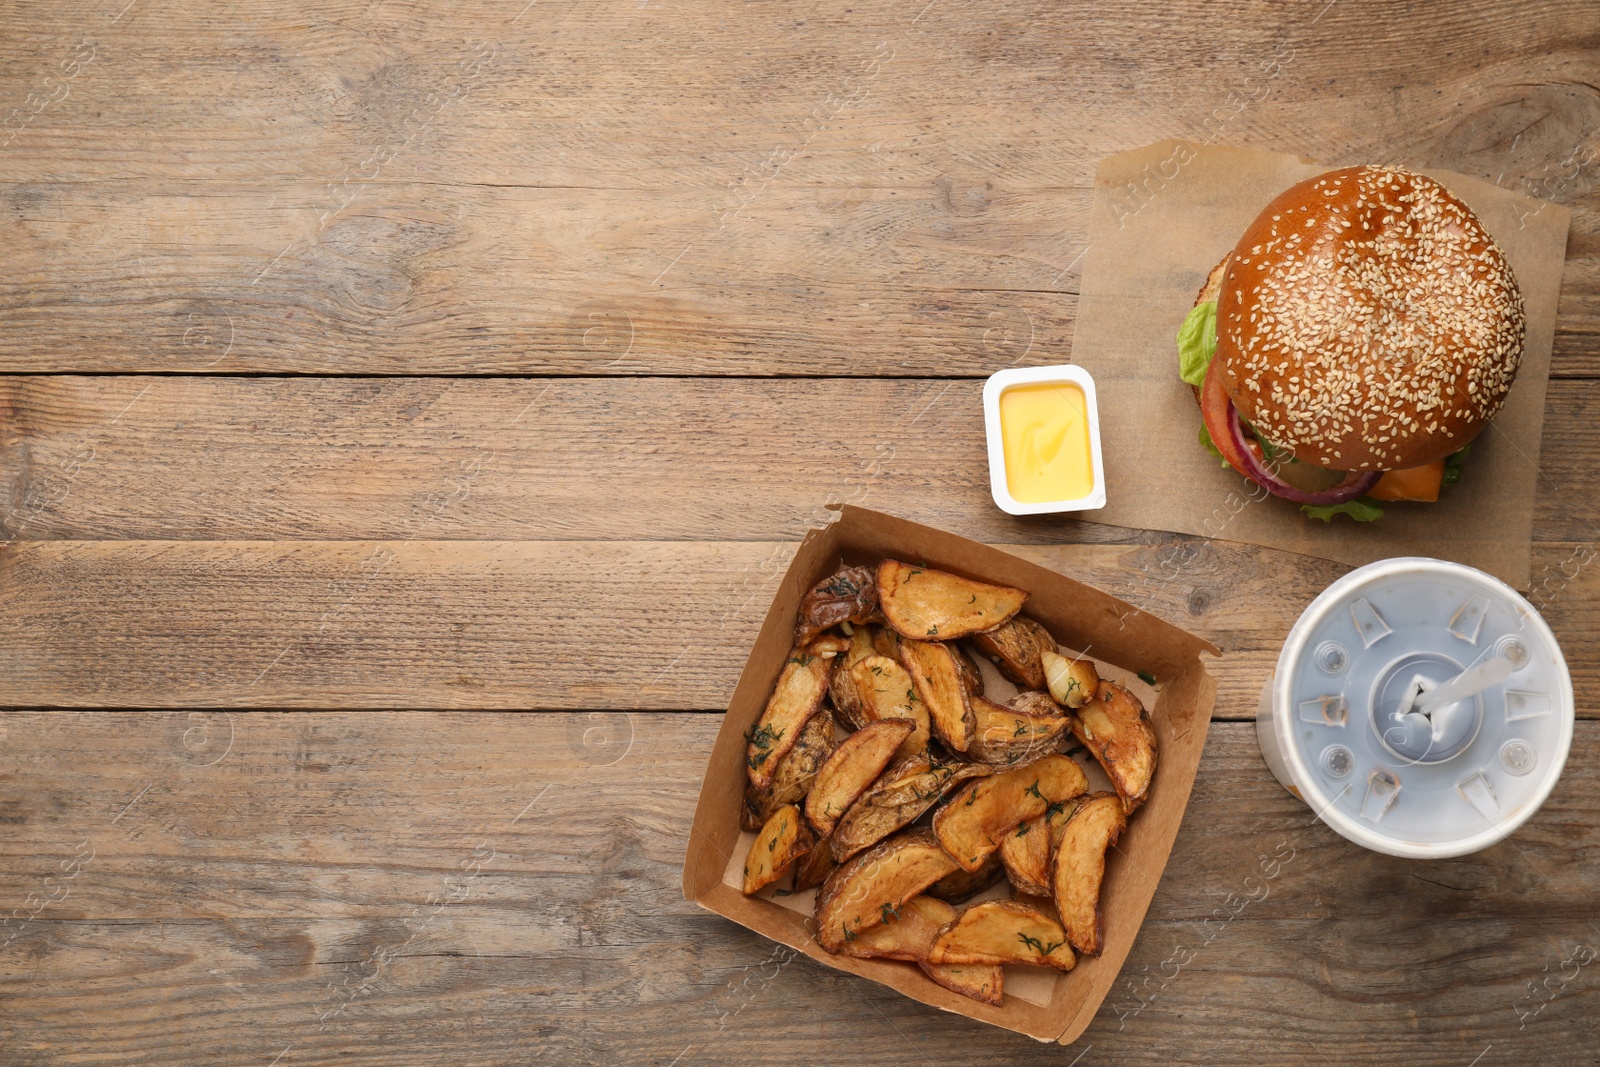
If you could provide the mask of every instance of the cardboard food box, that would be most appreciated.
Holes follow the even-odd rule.
[[[1216,688],[1200,653],[1219,654],[1213,645],[1103,592],[1041,566],[971,540],[871,510],[846,505],[836,523],[807,535],[783,578],[734,693],[708,764],[684,862],[685,898],[836,969],[873,980],[927,1004],[1047,1041],[1072,1042],[1089,1025],[1133,944],[1181,823],[1203,748]],[[812,935],[812,891],[783,896],[769,889],[751,898],[740,893],[739,874],[752,834],[740,831],[739,815],[746,784],[746,735],[757,723],[792,645],[796,613],[804,593],[844,564],[872,565],[886,556],[911,561],[979,580],[1025,588],[1031,595],[1023,611],[1043,623],[1064,648],[1093,657],[1111,679],[1128,685],[1146,703],[1158,738],[1159,761],[1147,801],[1133,814],[1119,844],[1108,855],[1101,904],[1105,949],[1101,957],[1080,956],[1076,968],[1064,975],[1049,968],[1006,967],[1003,1004],[984,1005],[933,983],[912,963],[829,955]],[[1155,679],[1154,688],[1138,678],[1140,672]]]

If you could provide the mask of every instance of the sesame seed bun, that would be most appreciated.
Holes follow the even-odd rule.
[[[1395,168],[1369,166],[1333,171],[1293,186],[1277,197],[1245,232],[1222,271],[1217,312],[1219,374],[1230,398],[1258,434],[1306,463],[1342,471],[1394,470],[1426,465],[1462,448],[1496,415],[1520,365],[1526,321],[1520,291],[1505,257],[1470,209],[1431,178]]]

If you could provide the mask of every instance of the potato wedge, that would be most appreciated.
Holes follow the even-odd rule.
[[[928,952],[929,963],[1002,965],[1017,964],[1050,966],[1064,972],[1074,968],[1076,960],[1062,925],[1033,906],[1013,900],[985,902],[968,907],[962,914],[938,932]]]
[[[871,629],[871,635],[874,648],[878,654],[898,661],[899,655],[899,635],[886,625],[873,625]]]
[[[1048,692],[1038,691],[1020,691],[1005,706],[1020,714],[1043,718],[1065,717],[1068,711],[1057,703]]]
[[[983,1003],[1000,1007],[1003,997],[1003,970],[996,966],[937,964],[921,961],[917,964],[929,978],[943,987]]]
[[[808,644],[824,631],[842,622],[864,623],[878,614],[875,574],[867,567],[847,567],[842,568],[807,592],[801,602],[797,619],[795,643],[802,646]]]
[[[940,842],[965,870],[974,871],[997,849],[1004,833],[1026,820],[1044,813],[1050,805],[1085,793],[1088,784],[1080,767],[1070,757],[1054,754],[966,785],[942,804],[934,816],[932,828]]]
[[[1056,641],[1038,621],[1019,615],[995,629],[973,635],[972,640],[976,647],[996,664],[1002,675],[1023,688],[1031,690],[1043,690],[1047,683],[1041,657],[1043,651],[1056,652]]]
[[[913,898],[889,913],[887,921],[859,932],[854,940],[845,944],[845,954],[861,958],[886,958],[910,961],[918,964],[927,976],[944,987],[985,1003],[1000,1004],[1003,974],[998,966],[961,965],[955,964],[936,965],[928,963],[926,958],[930,945],[940,929],[957,918],[955,907],[923,894]]]
[[[937,803],[942,797],[965,781],[993,773],[992,768],[974,764],[942,763],[922,753],[895,762],[861,795],[835,827],[831,839],[831,847],[836,859],[843,861],[912,822]]]
[[[923,567],[916,567],[891,559],[884,559],[878,566],[875,577],[880,609],[889,625],[902,636],[922,640],[953,640],[1002,625],[1018,612],[1028,596],[1027,592],[1015,588],[978,582],[945,572]]]
[[[1052,873],[1053,896],[1070,944],[1079,952],[1098,956],[1102,948],[1099,900],[1107,850],[1116,843],[1126,824],[1121,798],[1114,793],[1098,793],[1086,799],[1068,821],[1056,850]]]
[[[745,802],[741,815],[741,828],[751,831],[759,830],[773,812],[783,805],[802,803],[810,789],[817,771],[835,747],[835,724],[825,704],[805,725],[794,747],[779,760],[771,782],[762,790],[747,782]]]
[[[982,674],[969,652],[961,644],[949,643],[947,645],[955,661],[961,680],[963,688],[969,697],[982,695],[984,686]]]
[[[970,745],[976,722],[959,666],[951,650],[946,646],[936,642],[902,639],[899,643],[900,661],[911,678],[916,694],[928,711],[932,733],[954,752],[965,752]]]
[[[886,719],[868,725],[843,740],[819,769],[806,799],[806,817],[822,837],[830,834],[839,819],[887,766],[899,746],[916,728],[911,719]]]
[[[743,867],[743,892],[747,895],[757,892],[781,877],[791,869],[796,861],[814,849],[816,841],[796,805],[787,805],[775,811],[757,834],[751,846]]]
[[[812,654],[819,655],[825,658],[832,658],[848,651],[851,644],[850,638],[838,632],[823,632],[802,646],[797,646]]]
[[[818,940],[827,951],[837,954],[862,931],[883,921],[891,908],[898,908],[959,866],[943,849],[930,830],[903,832],[856,856],[832,872],[818,893],[814,915]]]
[[[1075,735],[1101,764],[1123,802],[1125,813],[1131,813],[1146,799],[1155,769],[1157,738],[1144,706],[1128,689],[1114,683],[1101,682],[1093,699],[1077,709],[1072,728]]]
[[[975,715],[975,731],[966,755],[971,759],[990,765],[1011,765],[1028,761],[1058,750],[1060,737],[1069,729],[1070,719],[1046,696],[1043,701],[1053,710],[1054,714],[1040,715],[1031,713],[1037,705],[1025,702],[1026,711],[998,704],[980,695],[969,699]]]
[[[747,736],[747,772],[752,784],[759,790],[769,785],[783,756],[794,746],[802,729],[820,707],[830,683],[833,659],[795,648],[786,662],[760,720]]]
[[[829,693],[835,711],[839,718],[853,730],[859,729],[869,721],[863,714],[861,697],[852,673],[854,666],[865,658],[878,654],[873,642],[873,631],[878,628],[866,626],[858,626],[853,629],[848,650],[836,660],[830,682]]]
[[[930,734],[930,717],[926,706],[917,695],[911,678],[899,661],[872,654],[851,667],[854,690],[860,700],[863,723],[893,718],[910,719],[917,726],[903,743],[895,757],[904,758],[926,751]]]
[[[926,893],[950,904],[960,904],[992,887],[1004,878],[1004,869],[997,852],[988,858],[976,871],[971,872],[958,868],[928,888]]]
[[[855,939],[844,946],[844,954],[859,958],[889,958],[915,962],[927,959],[930,946],[941,929],[958,918],[957,910],[949,904],[925,895],[918,895],[896,908],[889,909],[886,922],[860,931]]]
[[[1001,860],[1008,880],[1017,893],[1049,896],[1049,864],[1050,852],[1048,831],[1045,827],[1045,817],[1041,815],[1025,821],[1006,833],[1001,842],[997,853]]]
[[[818,841],[811,851],[801,858],[794,868],[793,891],[798,892],[821,885],[837,866],[828,841],[824,839]]]
[[[993,585],[924,566],[915,566],[896,560],[884,560],[877,565],[878,606],[885,620],[903,637],[913,637],[920,641],[953,641],[980,630],[992,630],[1019,612],[1028,592],[1005,585]]]
[[[1051,859],[1067,823],[1084,798],[1078,797],[1050,805],[1044,814],[1025,821],[1004,835],[998,852],[1009,880],[1017,892],[1047,898],[1051,896]]]
[[[1065,707],[1078,708],[1092,698],[1099,685],[1098,673],[1092,662],[1087,659],[1074,659],[1060,654],[1052,648],[1041,653],[1041,661],[1049,693],[1056,702]]]

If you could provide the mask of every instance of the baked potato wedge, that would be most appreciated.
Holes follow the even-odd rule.
[[[842,622],[865,623],[878,614],[875,574],[869,568],[845,566],[807,592],[802,599],[797,618],[795,644],[805,646],[824,631]]]
[[[1044,814],[1025,821],[1004,835],[998,852],[1008,879],[1018,893],[1049,898],[1052,893],[1051,859],[1067,823],[1083,798],[1079,797],[1049,805]]]
[[[747,772],[751,783],[760,791],[770,785],[780,761],[796,743],[803,728],[820,707],[830,684],[833,659],[796,647],[786,662],[760,719],[747,736]]]
[[[1017,893],[1035,896],[1047,896],[1051,893],[1049,864],[1050,852],[1048,831],[1045,826],[1045,816],[1041,815],[1025,821],[1006,833],[1002,839],[997,854],[1001,860],[1007,878]]]
[[[836,869],[824,883],[817,896],[814,916],[818,940],[827,951],[838,954],[864,930],[883,922],[891,912],[958,867],[929,830],[903,832],[862,853]]]
[[[890,910],[884,923],[860,931],[855,939],[844,944],[844,954],[859,958],[888,958],[915,962],[928,959],[929,949],[940,930],[958,918],[957,910],[949,904],[926,895],[919,895]]]
[[[885,558],[878,566],[875,577],[880,609],[887,623],[902,636],[922,640],[953,640],[1002,625],[1018,612],[1029,595],[1025,590],[974,581],[946,572]]]
[[[827,696],[827,685],[834,675],[834,659],[795,648],[787,659],[759,720],[746,736],[744,763],[752,785],[762,790],[770,785],[781,761],[800,738],[800,732],[822,706],[822,697]]]
[[[899,655],[899,635],[886,625],[874,625],[870,627],[872,640],[875,651],[879,654],[898,661]]]
[[[946,644],[955,660],[963,688],[969,697],[982,695],[984,686],[982,673],[972,657],[962,644],[951,643]]]
[[[917,695],[911,677],[898,661],[882,656],[872,655],[855,663],[851,670],[854,691],[859,697],[863,724],[890,718],[907,718],[917,725],[896,754],[898,759],[926,751],[930,734],[930,717],[926,706]]]
[[[975,871],[969,872],[959,867],[927,889],[927,894],[951,904],[959,904],[992,887],[1004,878],[1004,869],[998,853],[994,853]]]
[[[1074,659],[1061,654],[1052,648],[1041,652],[1041,662],[1050,696],[1060,705],[1075,709],[1092,699],[1099,685],[1098,673],[1093,663],[1087,659]]]
[[[742,891],[747,895],[753,894],[780,878],[792,868],[796,861],[813,850],[816,841],[797,806],[787,805],[778,809],[757,833],[744,862]]]
[[[1129,690],[1112,682],[1101,682],[1093,699],[1077,709],[1072,728],[1074,734],[1102,766],[1122,800],[1125,813],[1132,813],[1147,797],[1156,766],[1157,738],[1144,706]]]
[[[1042,624],[1026,616],[1018,615],[999,627],[972,635],[972,641],[979,651],[993,661],[1003,676],[1025,689],[1042,690],[1047,686],[1041,657],[1043,651],[1056,652],[1056,642]]]
[[[1065,717],[1068,711],[1057,703],[1048,692],[1038,691],[1020,691],[1005,705],[1016,713],[1041,718]]]
[[[794,869],[793,890],[797,892],[813,888],[822,884],[837,865],[827,839],[822,839],[817,842],[813,849],[798,861]]]
[[[969,699],[975,715],[975,732],[966,754],[968,758],[986,764],[1003,766],[1026,762],[1059,749],[1059,740],[1071,726],[1068,717],[1046,696],[1043,701],[1054,713],[1045,715],[1035,714],[1037,702],[1023,701],[1019,706],[1015,700],[1011,707],[994,703],[981,695]],[[1043,694],[1020,694],[1019,697],[1039,696]]]
[[[1003,970],[997,966],[945,964],[934,964],[922,960],[918,965],[929,978],[945,988],[986,1004],[1000,1007],[1003,997]]]
[[[836,660],[830,682],[829,695],[837,716],[852,730],[860,729],[868,720],[863,715],[861,697],[852,672],[855,665],[865,658],[878,654],[873,642],[873,626],[855,626],[849,640],[849,647],[840,659]]]
[[[955,907],[922,894],[911,899],[891,913],[887,921],[858,933],[855,941],[846,943],[845,954],[863,958],[888,958],[916,962],[928,977],[944,987],[983,1002],[998,1005],[1002,996],[1003,973],[998,966],[962,965],[935,965],[927,962],[928,950],[939,930],[957,918]]]
[[[927,709],[933,734],[954,752],[966,752],[971,742],[976,722],[960,667],[951,649],[942,643],[908,639],[899,641],[900,661],[911,679],[916,695]]]
[[[1107,850],[1115,844],[1127,823],[1120,796],[1113,793],[1097,793],[1085,799],[1068,821],[1056,850],[1052,873],[1053,898],[1070,942],[1078,952],[1099,955],[1103,945],[1099,906]]]
[[[861,795],[835,827],[830,840],[835,858],[842,861],[911,823],[936,804],[940,798],[965,781],[993,773],[991,768],[974,764],[945,763],[934,759],[926,752],[896,761]]]
[[[795,647],[803,648],[807,652],[827,658],[831,658],[847,652],[850,647],[850,638],[838,632],[825,632],[818,635],[804,645]]]
[[[939,931],[928,951],[928,961],[935,964],[1034,965],[1050,966],[1064,972],[1073,969],[1077,961],[1061,924],[1033,906],[1014,900],[996,900],[973,905]]]
[[[742,830],[758,831],[773,812],[783,805],[802,803],[810,789],[817,771],[835,747],[835,724],[825,704],[804,726],[793,748],[780,759],[771,781],[764,789],[757,789],[753,783],[747,782],[745,801],[741,814]]]
[[[1088,781],[1077,763],[1064,755],[1054,754],[967,784],[945,801],[935,813],[931,828],[939,841],[964,870],[975,871],[997,850],[1004,834],[1024,821],[1044,813],[1050,805],[1085,793]]]
[[[891,761],[900,745],[916,728],[911,719],[895,718],[874,722],[848,736],[834,750],[818,771],[806,799],[805,816],[821,836],[829,836],[837,822]]]

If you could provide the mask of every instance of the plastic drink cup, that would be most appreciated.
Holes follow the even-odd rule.
[[[1507,837],[1530,818],[1551,792],[1564,766],[1573,736],[1574,697],[1568,668],[1554,635],[1536,610],[1505,583],[1471,567],[1430,558],[1406,557],[1379,561],[1348,573],[1319,594],[1292,628],[1262,695],[1256,723],[1262,752],[1275,777],[1339,834],[1374,851],[1410,858],[1444,858],[1474,853]]]

